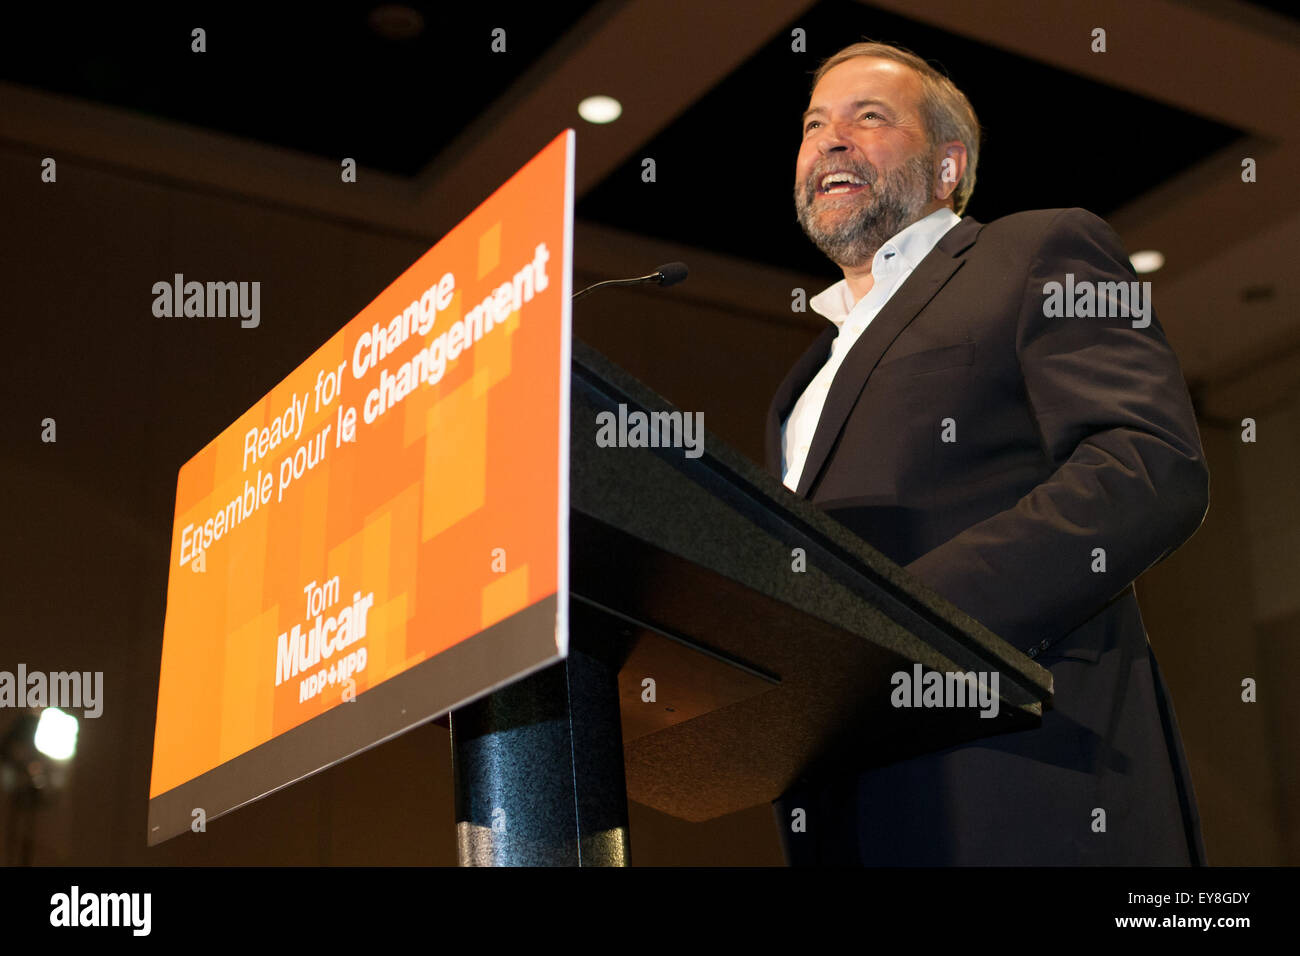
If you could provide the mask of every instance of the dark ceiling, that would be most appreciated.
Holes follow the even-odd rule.
[[[1249,5],[1263,8],[1284,16],[1300,21],[1300,5],[1294,0],[1249,0]]]
[[[833,269],[801,234],[794,218],[791,189],[800,113],[806,105],[811,72],[822,57],[862,37],[901,43],[940,65],[971,98],[985,132],[977,188],[967,213],[985,221],[1022,209],[1079,205],[1105,216],[1238,138],[1240,132],[1155,102],[848,0],[824,0],[791,24],[807,31],[808,52],[792,53],[786,29],[579,200],[577,218],[793,270],[831,275]],[[353,156],[361,166],[412,176],[427,165],[596,4],[563,3],[518,7],[505,16],[414,2],[424,21],[422,33],[410,39],[383,39],[368,22],[374,4],[335,4],[316,12],[212,5],[129,20],[106,9],[70,18],[57,7],[27,7],[10,14],[0,39],[0,78],[327,157]],[[207,29],[207,54],[190,53],[190,30],[197,25]],[[490,51],[491,30],[506,28],[507,53]],[[656,160],[657,183],[641,182],[641,158]]]
[[[418,35],[403,39],[386,39],[370,24],[370,13],[384,4],[347,2],[316,5],[185,4],[183,9],[164,7],[127,17],[116,4],[69,14],[62,6],[32,4],[5,11],[0,33],[0,78],[330,158],[354,157],[360,166],[414,176],[596,4],[561,1],[519,5],[504,17],[484,4],[407,3],[424,21]],[[191,31],[197,26],[206,31],[206,53],[191,51]],[[505,28],[505,52],[492,52],[492,30]]]
[[[941,67],[968,96],[984,129],[977,184],[966,213],[984,222],[1024,209],[1082,206],[1104,217],[1157,184],[1191,167],[1240,136],[1237,131],[1113,88],[848,0],[823,0],[642,149],[636,162],[610,176],[578,203],[577,217],[807,273],[832,275],[836,269],[803,237],[795,217],[792,196],[794,162],[799,142],[799,118],[807,105],[812,72],[820,61],[842,47],[863,38],[901,44]],[[640,156],[654,156],[660,190],[640,182]],[[808,53],[791,53],[789,35],[794,26],[806,29]],[[729,172],[721,182],[711,173],[721,166]],[[747,229],[757,219],[773,228]]]

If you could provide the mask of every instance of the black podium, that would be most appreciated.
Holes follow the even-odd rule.
[[[598,447],[596,416],[603,411],[673,412],[672,406],[589,347],[574,341],[571,392],[570,657],[450,714],[459,854],[461,865],[626,865],[629,861],[627,798],[696,823],[770,801],[830,760],[865,768],[981,737],[1036,727],[1053,688],[1050,674],[706,431],[702,456],[690,458],[683,448]],[[924,671],[998,673],[998,716],[982,718],[976,708],[901,708],[891,704],[891,676],[919,664]]]

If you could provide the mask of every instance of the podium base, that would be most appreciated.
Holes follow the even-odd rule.
[[[626,866],[629,862],[628,820],[617,665],[570,647],[569,658],[450,714],[459,861],[461,866]]]

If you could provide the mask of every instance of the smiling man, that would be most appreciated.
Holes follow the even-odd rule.
[[[915,55],[885,44],[861,43],[837,52],[816,73],[796,165],[794,199],[801,226],[845,277],[810,300],[826,326],[781,384],[768,411],[767,465],[774,475],[1054,674],[1054,704],[1037,730],[1002,735],[869,771],[847,765],[838,773],[800,781],[775,804],[787,858],[794,864],[1188,865],[1205,863],[1195,799],[1167,690],[1147,640],[1131,582],[1193,534],[1207,510],[1208,476],[1187,388],[1158,320],[1134,321],[1117,307],[1053,311],[1049,292],[1064,283],[1094,304],[1115,305],[1113,290],[1135,278],[1120,240],[1104,222],[1082,209],[1033,210],[983,224],[962,215],[974,188],[980,129],[968,100],[950,81]],[[791,831],[793,809],[805,810],[806,831]]]

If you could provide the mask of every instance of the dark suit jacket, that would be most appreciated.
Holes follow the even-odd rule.
[[[789,861],[799,863],[1184,865],[1205,862],[1198,815],[1173,710],[1145,633],[1132,581],[1193,534],[1208,508],[1208,475],[1186,384],[1158,320],[1135,329],[1130,318],[1045,318],[1044,285],[1051,281],[1131,281],[1136,278],[1117,234],[1099,218],[1081,209],[1025,211],[984,225],[967,217],[949,231],[899,288],[848,353],[829,391],[797,491],[1054,674],[1055,700],[1038,729],[999,736],[870,771],[847,766],[839,775],[801,782],[774,804]],[[767,468],[781,476],[780,426],[827,357],[836,329],[830,321],[777,390],[767,420]],[[805,809],[807,833],[791,833],[791,809]],[[1105,549],[1105,572],[1093,571],[1096,548]],[[953,419],[956,441],[943,441],[944,419]]]

